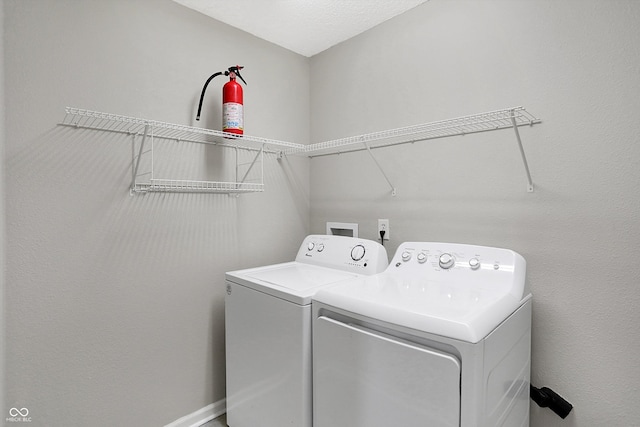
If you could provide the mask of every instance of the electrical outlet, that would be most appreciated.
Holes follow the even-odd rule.
[[[383,231],[385,232],[384,236],[384,240],[389,240],[390,238],[389,220],[387,219],[378,219],[378,237],[380,236],[380,232]]]

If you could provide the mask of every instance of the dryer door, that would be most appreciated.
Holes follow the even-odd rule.
[[[343,323],[324,316],[316,319],[314,326],[313,369],[314,427],[372,427],[403,426],[458,427],[460,422],[460,361],[454,356],[391,337],[362,327]]]

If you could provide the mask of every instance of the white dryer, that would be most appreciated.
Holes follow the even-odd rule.
[[[294,261],[285,263],[230,272],[226,273],[225,324],[226,342],[227,422],[230,427],[312,427],[312,402],[311,297],[323,287],[384,271],[388,264],[387,252],[379,243],[368,240],[334,235],[312,235],[305,238]]]
[[[353,279],[339,286],[323,288],[313,298],[313,391],[314,427],[384,427],[392,425],[402,427],[521,427],[529,425],[530,342],[531,330],[531,295],[525,285],[526,263],[522,256],[510,250],[459,244],[410,242],[401,244],[385,273]]]

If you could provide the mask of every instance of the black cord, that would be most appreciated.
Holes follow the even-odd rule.
[[[384,240],[385,230],[380,230],[380,237],[382,246],[384,246]]]

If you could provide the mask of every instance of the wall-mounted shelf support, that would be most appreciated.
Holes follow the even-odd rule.
[[[528,184],[527,189],[528,192],[533,192],[534,188],[529,168],[528,164],[522,143],[515,115],[515,111],[511,110],[511,120],[520,152],[523,162],[525,170],[527,180]]]
[[[244,184],[250,172],[251,172],[259,158],[262,160],[263,159],[264,147],[256,154],[256,155],[247,170],[242,178],[239,182],[239,186],[240,185]],[[263,182],[263,176],[264,172],[265,171],[261,170],[261,180],[259,181]],[[236,178],[238,175],[238,167],[236,167]]]
[[[130,189],[131,194],[136,191],[136,182],[139,175],[138,174],[140,164],[143,154],[145,154],[144,150],[145,144],[149,131],[149,125],[145,125],[144,131],[141,142],[139,151],[137,157],[135,154],[135,139],[136,137],[135,133],[132,137],[134,139],[132,140],[133,154],[134,155],[132,164],[135,163],[132,174],[132,181]]]
[[[366,141],[364,142],[363,143],[367,150],[369,154],[387,182],[391,188],[391,194],[392,196],[396,196],[396,189],[386,174],[384,170],[380,164],[377,160]]]

